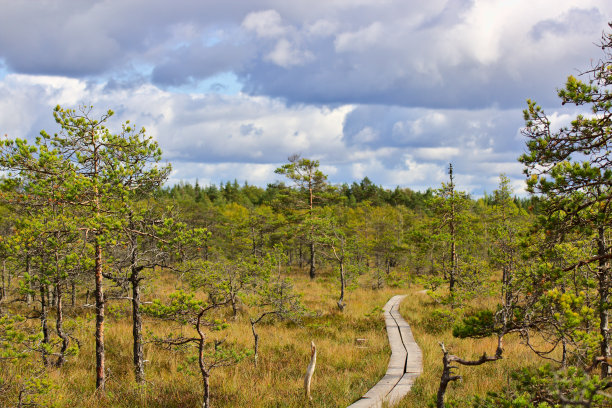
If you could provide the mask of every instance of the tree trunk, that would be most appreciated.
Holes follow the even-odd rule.
[[[71,306],[74,307],[75,307],[76,303],[76,285],[74,280],[72,280],[71,283]]]
[[[300,240],[299,247],[299,266],[300,270],[303,269],[303,245],[301,241]]]
[[[610,282],[609,271],[609,267],[605,259],[603,258],[606,254],[605,227],[598,227],[598,255],[603,257],[599,260],[598,271],[598,279],[600,300],[599,303],[600,330],[601,339],[600,348],[601,356],[605,358],[601,366],[601,377],[604,378],[610,375],[611,367],[608,362],[611,355],[609,323]]]
[[[254,363],[255,367],[257,367],[258,359],[258,349],[259,335],[256,333],[255,328],[255,323],[251,318],[250,320],[254,342]]]
[[[343,311],[346,305],[344,302],[344,298],[346,282],[345,278],[344,265],[342,261],[339,263],[340,275],[340,281],[341,285],[340,290],[340,296],[338,301],[337,302],[338,308],[339,306],[340,311]]]
[[[105,360],[104,337],[104,315],[105,303],[103,289],[102,262],[102,248],[100,243],[96,242],[95,247],[95,288],[96,310],[96,329],[95,333],[96,343],[96,389],[103,392],[105,387]]]
[[[450,260],[451,264],[449,280],[449,291],[451,300],[455,299],[454,298],[455,285],[457,277],[457,265],[456,242],[456,217],[455,200],[454,181],[452,164],[449,164],[450,192],[450,202],[451,206],[450,211],[450,216],[449,227],[451,239],[451,245]],[[454,302],[451,303],[454,307]]]
[[[49,291],[51,295],[51,297],[50,306],[55,307],[57,306],[57,286],[55,285],[51,285],[51,289],[53,289]]]
[[[236,293],[230,293],[230,301],[232,309],[233,316],[233,320],[237,320],[238,314],[238,307],[237,302],[238,302],[237,298]]]
[[[28,287],[30,290],[26,295],[26,301],[27,305],[31,304],[33,300],[32,297],[32,293],[31,291],[33,290],[31,280],[30,278],[28,281]],[[25,271],[27,275],[31,277],[30,257],[27,253],[25,260]],[[10,275],[9,274],[8,285],[10,289],[11,282]]]
[[[62,292],[61,285],[58,278],[56,285],[56,330],[58,335],[62,341],[61,345],[60,354],[55,364],[57,367],[61,367],[65,362],[65,354],[68,347],[69,342],[69,338],[65,333],[63,329],[63,315],[62,296]]]
[[[203,382],[203,397],[202,408],[209,408],[210,406],[209,378],[210,374],[206,367],[204,359],[205,351],[205,339],[200,327],[199,318],[198,321],[197,330],[200,337],[198,344],[199,354],[199,366]]]
[[[131,278],[132,288],[132,306],[133,328],[133,358],[134,370],[136,382],[140,384],[145,381],[144,366],[143,338],[142,331],[142,318],[140,308],[141,303],[140,298],[140,285],[139,272],[136,268],[132,267],[132,274]]]
[[[308,401],[313,399],[310,394],[312,377],[314,373],[316,365],[316,361],[317,353],[316,348],[314,342],[311,342],[311,360],[307,368],[306,374],[304,379],[304,383],[305,395]]]
[[[311,241],[310,246],[310,269],[309,273],[310,279],[314,279],[316,277],[315,266],[315,245],[314,241]]]
[[[44,366],[48,366],[48,360],[47,353],[44,347],[49,343],[49,336],[47,320],[48,319],[47,302],[47,297],[45,293],[47,286],[42,281],[40,284],[41,308],[40,320],[41,322],[41,330],[43,334],[43,339],[42,341],[43,347],[41,355]]]
[[[210,389],[209,382],[209,375],[207,375],[209,374],[203,375],[203,400],[202,407],[205,408],[210,408],[210,392],[209,387]]]
[[[443,349],[444,350],[443,363],[443,371],[440,382],[439,388],[437,392],[436,401],[436,408],[445,408],[444,398],[449,383],[456,380],[460,379],[460,376],[452,375],[451,369],[453,368],[449,360],[449,356],[447,351]]]
[[[455,285],[456,281],[456,254],[455,233],[455,229],[454,222],[451,221],[450,227],[451,235],[451,266],[449,276],[449,289],[451,300],[454,296]]]

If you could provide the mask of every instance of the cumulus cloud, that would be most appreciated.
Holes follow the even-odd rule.
[[[491,185],[488,178],[494,177],[504,168],[510,169],[510,176],[517,178],[516,161],[517,149],[506,151],[502,140],[517,129],[494,129],[506,134],[498,140],[475,134],[472,129],[490,126],[491,116],[514,116],[517,112],[486,111],[458,114],[453,112],[403,108],[396,108],[383,115],[381,106],[345,105],[333,108],[304,105],[288,105],[281,100],[240,94],[233,95],[205,94],[190,95],[173,93],[148,84],[127,88],[110,88],[104,83],[93,84],[79,79],[10,74],[0,81],[0,98],[3,113],[0,117],[0,133],[15,137],[34,137],[41,128],[53,133],[56,129],[51,117],[51,109],[57,104],[72,106],[84,103],[103,109],[110,108],[117,112],[112,124],[116,130],[121,121],[129,119],[138,126],[143,126],[160,144],[167,160],[173,163],[172,181],[199,179],[202,183],[238,179],[261,185],[276,180],[273,170],[295,152],[319,160],[333,182],[357,180],[367,176],[378,184],[390,187],[397,185],[421,188],[436,186],[442,179],[448,162],[452,161],[460,174],[478,173],[483,176],[470,180],[476,192]],[[400,123],[421,123],[421,128],[407,126],[405,138],[394,140],[391,132]],[[470,113],[463,121],[455,118]],[[482,182],[483,186],[476,186],[476,181]]]
[[[284,68],[287,68],[296,65],[301,65],[307,62],[313,58],[312,52],[299,50],[295,45],[291,43],[286,39],[280,39],[276,44],[275,48],[266,56],[266,59]]]
[[[275,10],[267,10],[263,11],[249,13],[244,19],[241,25],[247,30],[255,32],[258,37],[263,38],[276,38],[285,34],[289,30],[282,23],[280,14]]]
[[[459,186],[473,192],[495,189],[498,173],[505,172],[520,186],[522,175],[516,159],[524,150],[521,113],[526,98],[536,99],[550,114],[556,127],[567,123],[576,112],[559,111],[555,93],[568,74],[589,68],[589,59],[599,57],[599,50],[593,46],[612,11],[612,2],[601,0],[514,1],[434,0],[419,4],[398,0],[320,0],[289,2],[282,0],[237,0],[230,2],[169,2],[162,0],[108,0],[101,2],[61,0],[39,3],[5,2],[0,18],[0,133],[12,136],[36,135],[41,128],[52,130],[51,108],[57,104],[73,106],[83,103],[116,110],[118,120],[130,119],[144,126],[154,135],[175,167],[172,180],[219,181],[242,177],[257,184],[275,180],[272,170],[294,152],[320,160],[334,183],[368,177],[378,184],[427,188],[444,180],[447,163],[454,162]]]
[[[152,78],[158,85],[171,86],[194,83],[222,72],[235,72],[244,83],[244,90],[253,94],[280,97],[294,103],[325,103],[386,104],[432,108],[466,107],[479,108],[490,106],[517,107],[528,95],[548,102],[570,68],[588,68],[584,62],[597,55],[597,49],[590,46],[605,26],[605,16],[612,15],[612,4],[602,0],[584,0],[578,8],[574,0],[535,3],[527,0],[509,2],[468,0],[452,1],[437,0],[417,5],[400,0],[377,1],[301,2],[240,0],[212,5],[198,2],[170,3],[159,0],[108,1],[95,3],[62,0],[33,6],[26,2],[11,2],[4,5],[0,21],[0,56],[14,72],[84,77],[95,75],[113,76],[116,72],[145,64],[152,67]]]

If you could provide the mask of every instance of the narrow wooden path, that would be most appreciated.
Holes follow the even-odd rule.
[[[422,372],[422,353],[415,341],[408,323],[402,318],[399,312],[399,304],[406,295],[398,295],[391,298],[383,308],[387,332],[391,349],[391,356],[385,376],[361,398],[347,408],[380,408],[386,402],[390,407],[396,403],[409,392],[415,380]]]

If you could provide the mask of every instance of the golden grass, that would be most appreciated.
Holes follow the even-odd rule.
[[[313,313],[299,326],[288,323],[271,323],[258,326],[260,337],[260,353],[258,367],[254,366],[251,357],[237,365],[213,370],[211,378],[211,402],[213,407],[345,407],[360,397],[383,376],[388,363],[389,349],[381,308],[395,294],[409,294],[401,305],[401,313],[412,326],[414,335],[424,354],[424,373],[417,381],[411,393],[400,403],[399,407],[426,407],[433,399],[439,383],[442,355],[438,342],[443,340],[452,353],[465,358],[478,357],[485,351],[492,355],[495,348],[495,339],[463,340],[453,338],[448,329],[438,334],[427,333],[426,320],[437,307],[419,287],[372,290],[361,288],[348,292],[346,299],[348,305],[343,313],[338,312],[336,304],[338,288],[337,277],[326,271],[312,282],[302,270],[291,274],[296,290],[303,294],[303,301]],[[81,340],[82,350],[61,369],[49,369],[49,376],[56,387],[47,399],[55,407],[197,407],[201,400],[201,379],[195,362],[189,370],[178,370],[185,363],[183,354],[160,349],[150,343],[145,346],[147,384],[141,386],[135,384],[132,369],[132,348],[130,306],[126,301],[110,302],[105,331],[108,378],[106,395],[101,398],[95,394],[94,322],[92,309],[68,308],[69,319],[79,317],[73,325],[73,335]],[[513,369],[538,362],[514,337],[505,341],[505,359],[478,367],[462,367],[457,371],[465,379],[450,386],[447,399],[458,401],[459,406],[467,406],[468,396],[501,388],[507,381],[508,373]],[[236,321],[229,320],[230,328],[214,336],[227,338],[226,342],[245,349],[252,348],[252,336],[247,314],[244,310]],[[306,402],[303,395],[303,376],[310,357],[310,341],[315,341],[318,351],[317,365],[312,384],[312,402]],[[148,289],[145,300],[153,294],[164,297],[181,285],[170,275],[162,275]],[[145,318],[144,329],[159,334],[168,330],[164,322]],[[355,338],[366,338],[366,348],[357,347]],[[192,330],[186,327],[179,330]]]
[[[415,291],[402,302],[400,312],[411,326],[415,339],[423,351],[424,369],[423,375],[418,378],[410,393],[397,406],[398,408],[415,407],[426,407],[434,403],[442,372],[442,352],[439,342],[443,342],[450,353],[465,359],[477,359],[485,352],[489,355],[494,355],[497,344],[497,338],[474,339],[459,339],[453,337],[450,328],[437,333],[427,332],[426,318],[441,307],[433,302],[424,291]],[[462,380],[450,384],[446,394],[446,401],[451,402],[453,407],[469,407],[473,395],[484,395],[489,391],[498,391],[508,384],[510,372],[523,367],[541,364],[542,360],[522,345],[518,336],[511,335],[504,338],[504,350],[503,359],[478,366],[460,366],[454,373],[462,376]],[[471,306],[475,308],[494,308],[496,298],[473,300]]]
[[[303,301],[314,315],[306,318],[300,326],[290,323],[271,323],[258,326],[260,337],[259,366],[254,366],[250,357],[235,366],[215,369],[211,376],[211,402],[214,407],[345,407],[365,393],[386,372],[389,350],[381,308],[391,296],[403,291],[389,288],[374,291],[367,289],[356,289],[348,293],[346,299],[348,305],[343,313],[338,312],[336,304],[338,285],[336,277],[324,272],[312,282],[304,271],[291,274],[297,291],[303,294]],[[201,395],[201,382],[196,361],[190,368],[191,373],[179,370],[179,365],[186,365],[183,354],[160,349],[149,343],[145,347],[147,385],[136,386],[132,369],[132,348],[130,306],[127,301],[108,302],[105,336],[108,377],[105,397],[100,398],[94,393],[95,384],[94,321],[91,308],[67,308],[67,320],[79,316],[78,322],[72,325],[72,334],[81,341],[82,348],[78,356],[71,357],[62,369],[49,368],[47,373],[56,387],[46,401],[56,407],[183,407],[198,406]],[[226,343],[248,350],[254,345],[246,311],[235,322],[230,319],[228,310],[229,329],[212,336],[227,337]],[[306,403],[303,394],[303,377],[310,358],[310,341],[315,341],[318,351],[317,367],[313,378],[311,403]],[[162,276],[148,290],[158,296],[166,296],[179,286],[171,276]],[[145,318],[144,328],[158,334],[168,331],[167,323]],[[367,348],[357,347],[356,338],[367,338]],[[50,315],[50,329],[54,323]],[[192,329],[183,327],[186,332]]]

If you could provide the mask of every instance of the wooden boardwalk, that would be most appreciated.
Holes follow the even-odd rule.
[[[387,332],[391,349],[391,355],[387,371],[383,378],[361,398],[347,408],[368,408],[381,407],[385,404],[392,406],[401,400],[410,390],[415,380],[422,372],[422,353],[415,341],[408,323],[402,318],[399,312],[399,304],[406,295],[398,295],[391,298],[383,308]]]

